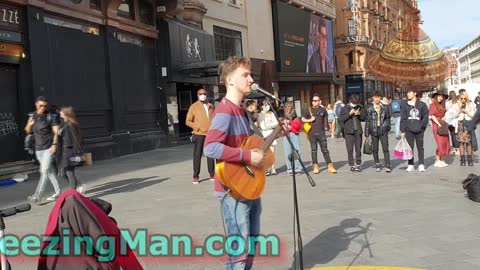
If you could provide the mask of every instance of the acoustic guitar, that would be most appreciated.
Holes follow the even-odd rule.
[[[247,164],[227,162],[219,162],[216,166],[216,175],[220,183],[230,189],[230,195],[237,200],[245,199],[252,200],[259,198],[263,192],[265,187],[265,172],[274,164],[274,156],[270,148],[271,145],[282,130],[282,126],[279,124],[266,138],[256,135],[252,135],[246,138],[241,145],[241,149],[248,150],[258,149],[264,152],[264,161],[262,166],[258,167]]]

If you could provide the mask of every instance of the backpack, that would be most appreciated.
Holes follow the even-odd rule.
[[[469,174],[466,179],[465,178],[462,182],[463,187],[467,192],[467,197],[471,200],[475,202],[480,202],[480,183],[479,178],[477,175],[473,174]]]
[[[400,106],[400,102],[398,100],[394,100],[392,103],[392,111],[395,113],[400,113],[401,111]]]
[[[341,103],[339,103],[335,105],[335,108],[334,113],[337,118],[341,113],[342,107],[343,109],[343,104]]]

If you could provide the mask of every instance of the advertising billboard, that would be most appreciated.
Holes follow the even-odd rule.
[[[284,72],[328,73],[335,73],[333,26],[332,21],[280,1],[276,1],[276,48],[279,61],[280,70]]]

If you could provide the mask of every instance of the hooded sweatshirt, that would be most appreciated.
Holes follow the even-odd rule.
[[[401,116],[400,129],[402,133],[409,131],[413,133],[417,133],[424,132],[428,125],[429,117],[429,111],[427,105],[423,102],[417,99],[415,105],[413,106],[405,102],[401,105]]]

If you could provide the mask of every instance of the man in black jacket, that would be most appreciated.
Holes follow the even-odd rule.
[[[400,126],[402,139],[405,137],[413,152],[414,146],[414,141],[417,145],[419,162],[418,170],[421,172],[425,172],[424,159],[424,133],[429,121],[429,111],[426,104],[417,98],[417,91],[413,90],[409,90],[407,94],[407,100],[401,107],[401,121]],[[413,157],[408,162],[407,172],[415,171],[414,162],[414,158]]]
[[[379,157],[378,153],[379,147],[379,142],[381,142],[384,155],[385,170],[388,174],[391,172],[389,151],[388,138],[388,134],[391,128],[391,118],[390,111],[388,106],[381,103],[382,94],[379,92],[375,92],[373,95],[373,103],[369,105],[366,111],[365,123],[365,137],[369,137],[371,135],[372,150],[377,172],[381,172],[381,165],[379,162]]]
[[[358,95],[355,94],[349,97],[349,103],[344,106],[342,110],[338,119],[343,127],[345,138],[346,145],[348,156],[348,161],[352,172],[360,172],[362,171],[360,166],[362,162],[361,158],[362,138],[363,133],[362,129],[361,122],[364,121],[365,114],[362,107],[359,103],[360,99]],[[355,160],[353,155],[353,150],[355,145]]]

